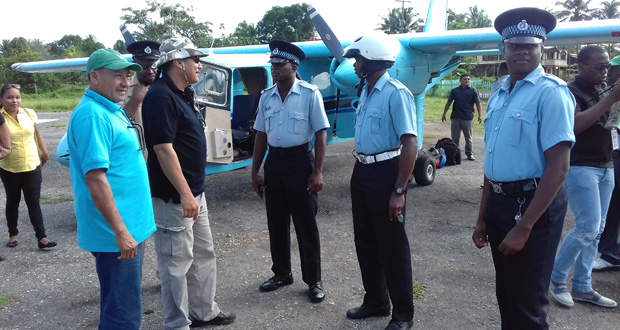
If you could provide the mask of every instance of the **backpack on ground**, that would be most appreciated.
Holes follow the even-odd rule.
[[[446,137],[441,139],[436,143],[435,148],[438,149],[443,148],[445,153],[446,159],[446,166],[452,165],[456,165],[461,164],[461,151],[459,147],[455,143],[452,139]]]

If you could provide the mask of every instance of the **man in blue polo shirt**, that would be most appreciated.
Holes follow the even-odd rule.
[[[451,135],[452,139],[458,147],[460,140],[460,135],[462,130],[465,140],[465,152],[469,160],[475,160],[473,153],[473,146],[472,139],[473,131],[474,103],[478,114],[478,123],[482,123],[480,99],[478,92],[475,88],[470,87],[470,78],[469,74],[463,74],[460,78],[461,86],[452,89],[447,100],[442,117],[442,122],[446,122],[446,114],[452,103],[454,102],[450,118],[451,120]]]
[[[148,178],[142,151],[136,132],[121,107],[114,104],[123,100],[129,87],[130,69],[138,72],[142,69],[138,64],[130,63],[114,50],[101,49],[94,52],[88,59],[87,68],[89,87],[71,116],[67,136],[70,158],[71,180],[74,192],[79,247],[94,254],[100,285],[100,297],[101,309],[99,329],[140,329],[142,316],[141,261],[140,255],[142,244],[155,230]]]

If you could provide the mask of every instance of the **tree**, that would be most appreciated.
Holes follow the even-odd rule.
[[[391,34],[406,33],[415,31],[422,32],[424,20],[420,18],[415,18],[420,15],[417,13],[413,13],[413,8],[404,8],[404,12],[402,8],[394,8],[389,12],[387,17],[382,17],[383,22],[378,29],[383,31],[387,34]]]
[[[613,0],[611,1],[603,1],[601,4],[603,7],[598,10],[596,16],[600,19],[613,19],[620,18],[620,14],[619,10],[620,6],[620,2],[615,1],[617,0]]]
[[[272,40],[277,39],[291,42],[306,41],[310,40],[315,34],[314,26],[306,13],[309,4],[304,3],[302,4],[296,4],[286,7],[273,6],[271,10],[266,12],[261,21],[256,25],[257,38],[260,43],[267,43]]]
[[[11,69],[11,65],[18,62],[27,62],[43,60],[42,56],[36,51],[31,48],[31,42],[21,37],[10,40],[3,40],[2,44],[4,51],[0,56],[0,81],[7,83],[16,83],[22,85],[22,91],[26,93],[32,93],[37,90],[42,91],[47,91],[52,90],[60,85],[58,78],[52,74],[31,74],[14,71]],[[36,45],[40,44],[40,41],[36,42],[32,42]]]
[[[137,31],[134,37],[138,40],[147,40],[162,41],[169,38],[179,36],[188,38],[198,47],[206,47],[210,46],[211,36],[212,31],[210,22],[198,22],[191,14],[193,7],[186,8],[180,4],[170,5],[153,0],[146,0],[147,9],[134,9],[130,7],[121,9],[129,14],[122,15],[121,19],[127,24],[132,24],[137,25]],[[158,16],[159,20],[151,19]]]
[[[64,35],[61,39],[48,44],[50,54],[52,58],[67,58],[86,57],[96,50],[105,47],[102,43],[98,42],[94,36],[90,34],[86,39],[82,39],[79,35]]]
[[[122,54],[124,54],[128,52],[127,49],[125,42],[122,40],[117,40],[112,48]]]
[[[476,4],[474,7],[469,7],[469,12],[465,15],[467,19],[467,28],[476,28],[491,27],[492,23],[487,14],[486,14],[484,9],[479,10]]]
[[[465,14],[457,14],[453,11],[449,9],[448,12],[447,25],[448,25],[447,29],[450,30],[466,29],[467,28],[467,24],[466,20],[467,18]]]
[[[557,11],[553,13],[559,21],[578,21],[591,20],[594,13],[595,15],[595,10],[589,8],[590,0],[567,0],[563,2],[561,1],[556,2],[556,6],[563,8],[562,10]]]

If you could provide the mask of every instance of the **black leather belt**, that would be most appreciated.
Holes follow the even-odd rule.
[[[305,154],[311,151],[310,144],[306,143],[298,146],[284,148],[280,147],[274,147],[269,144],[269,155],[274,157],[283,158],[290,158],[300,156]]]
[[[528,179],[524,180],[511,182],[493,182],[489,180],[489,182],[494,193],[498,194],[507,195],[534,190],[536,190],[539,179]]]

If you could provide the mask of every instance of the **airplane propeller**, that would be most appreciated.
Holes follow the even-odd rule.
[[[121,24],[120,27],[119,27],[125,41],[126,46],[135,42],[136,42],[135,38],[133,37],[126,27],[125,24]]]
[[[313,6],[309,5],[307,10],[310,17],[322,40],[330,52],[332,54],[339,64],[344,61],[343,53],[344,55],[344,50],[340,42],[331,29],[322,17],[316,10]]]

